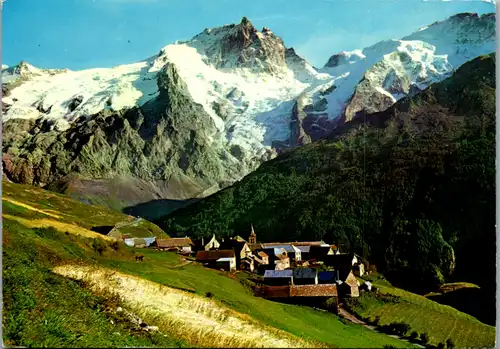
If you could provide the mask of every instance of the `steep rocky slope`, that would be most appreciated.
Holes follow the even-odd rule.
[[[91,202],[99,202],[120,209],[159,199],[182,200],[175,207],[184,206],[184,200],[204,197],[239,180],[284,149],[306,144],[325,136],[333,129],[362,112],[374,112],[384,110],[395,102],[449,76],[461,64],[475,56],[493,51],[495,43],[495,15],[461,14],[427,27],[404,39],[384,41],[366,49],[334,55],[321,70],[315,69],[267,27],[259,31],[244,17],[240,23],[206,30],[189,40],[168,45],[157,54],[141,62],[112,68],[77,71],[40,69],[24,62],[15,67],[3,67],[3,169],[8,178],[16,182],[39,185],[64,192]],[[124,186],[142,189],[129,192],[121,190]]]

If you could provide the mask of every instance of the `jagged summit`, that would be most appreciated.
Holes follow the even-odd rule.
[[[207,29],[194,37],[189,41],[183,43],[196,48],[200,54],[204,55],[208,58],[209,62],[219,69],[247,68],[257,72],[277,73],[282,72],[285,67],[285,47],[283,41],[268,28],[264,27],[260,32],[256,29],[247,17],[243,17],[239,24],[233,24],[211,29]]]

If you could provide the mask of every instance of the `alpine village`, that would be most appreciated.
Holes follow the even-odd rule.
[[[349,252],[341,252],[337,246],[328,244],[323,241],[303,242],[281,242],[259,243],[252,225],[251,230],[247,241],[240,236],[216,239],[215,233],[208,242],[203,239],[193,240],[189,237],[161,239],[151,238],[147,241],[143,238],[130,238],[126,236],[122,237],[123,241],[129,246],[143,248],[155,248],[161,251],[169,251],[181,254],[188,260],[195,261],[202,264],[206,267],[234,273],[240,271],[255,274],[255,279],[260,281],[258,286],[254,288],[255,295],[267,298],[278,298],[301,297],[305,299],[312,297],[322,300],[333,299],[336,306],[331,308],[338,313],[339,299],[346,297],[358,297],[360,290],[372,291],[372,282],[366,281],[361,284],[355,276],[362,277],[365,273],[365,264],[357,254]]]
[[[106,0],[2,0],[2,46],[2,345],[11,348],[419,348],[431,349],[494,348],[497,342],[496,107],[496,8],[493,1],[382,1],[288,0],[284,1]]]

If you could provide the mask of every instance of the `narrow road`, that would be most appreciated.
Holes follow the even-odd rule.
[[[179,268],[189,264],[193,262],[189,260],[185,260],[179,264],[175,265],[169,268]]]
[[[366,324],[365,322],[357,318],[352,314],[348,312],[344,309],[340,308],[339,312],[339,316],[340,316],[348,320],[353,323],[361,325],[371,330],[376,331],[378,332],[376,327],[371,325]],[[390,337],[404,341],[409,342],[408,340],[397,335],[389,335]],[[419,344],[411,342],[411,343],[420,348],[425,348],[425,347]]]

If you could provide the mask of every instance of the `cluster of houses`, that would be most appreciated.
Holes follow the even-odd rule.
[[[365,273],[363,264],[360,257],[352,253],[343,253],[334,245],[327,244],[323,241],[275,243],[258,243],[256,235],[252,226],[248,241],[239,236],[218,240],[215,235],[208,241],[204,239],[194,240],[188,237],[182,238],[156,239],[154,245],[158,250],[173,251],[186,255],[194,255],[196,261],[210,268],[221,269],[228,271],[245,270],[263,275],[263,282],[269,286],[334,284],[343,289],[346,296],[358,297],[360,284],[355,276],[361,276]]]

